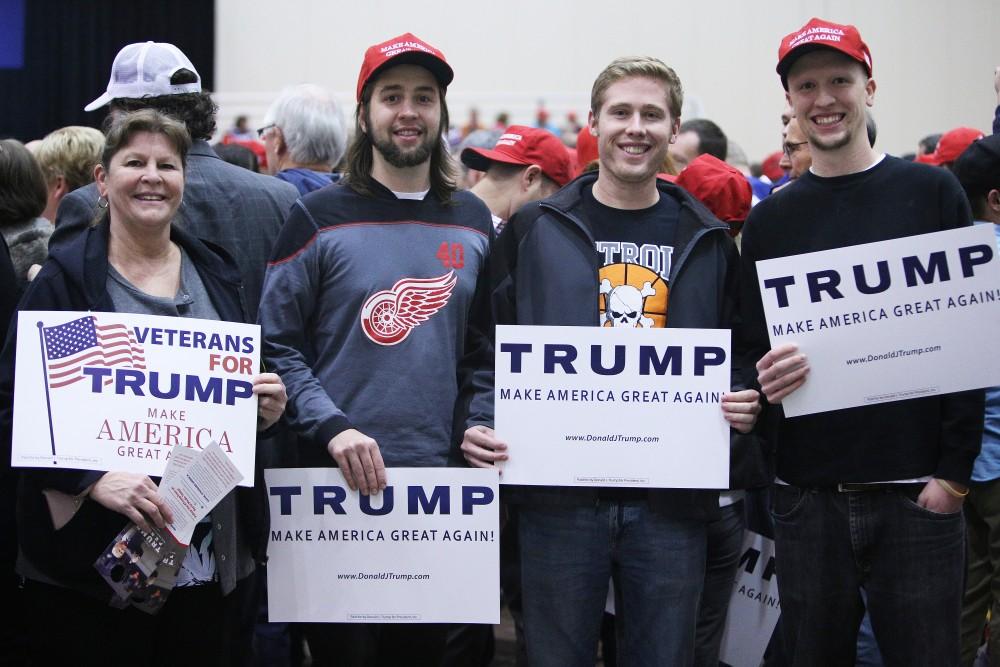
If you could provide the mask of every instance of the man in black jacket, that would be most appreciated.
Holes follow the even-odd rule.
[[[598,140],[600,172],[582,176],[548,199],[526,206],[514,216],[495,249],[497,266],[491,285],[493,311],[498,324],[592,326],[730,328],[736,308],[736,251],[725,226],[681,188],[655,179],[679,126],[682,86],[673,70],[654,58],[621,58],[611,63],[596,79],[592,92],[590,130]],[[693,656],[696,616],[705,570],[706,522],[718,515],[717,491],[578,487],[513,487],[506,498],[516,505],[518,514],[527,652],[531,665],[573,666],[593,665],[609,579],[614,578],[618,616],[618,654],[623,664],[690,664]],[[469,463],[485,467],[507,458],[507,448],[485,423],[468,429],[462,448]],[[756,392],[748,389],[724,397],[723,413],[736,430],[750,431],[758,409]],[[638,294],[643,302],[639,308],[623,308],[622,301]]]

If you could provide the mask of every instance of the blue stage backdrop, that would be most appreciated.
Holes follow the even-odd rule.
[[[101,126],[107,108],[88,113],[82,108],[106,89],[114,56],[126,44],[150,40],[173,43],[186,53],[200,73],[206,90],[212,90],[214,79],[214,0],[103,0],[97,1],[59,0],[0,0],[0,101],[0,138],[11,137],[24,141],[40,138],[55,129],[68,125]],[[19,64],[11,65],[16,55]]]
[[[0,0],[0,28],[0,69],[18,69],[22,67],[24,62],[24,56],[25,0]]]

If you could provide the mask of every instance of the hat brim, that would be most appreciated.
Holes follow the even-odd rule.
[[[107,91],[99,97],[84,107],[84,112],[90,112],[107,105],[112,101],[111,95]]]
[[[514,165],[523,166],[529,165],[529,162],[519,161],[508,155],[492,150],[472,147],[468,147],[462,151],[460,158],[463,164],[472,169],[483,172],[487,171],[493,162],[497,162]]]

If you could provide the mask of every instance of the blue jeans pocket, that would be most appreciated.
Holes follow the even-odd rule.
[[[797,487],[782,485],[773,485],[771,491],[770,512],[774,520],[791,520],[804,509],[809,495],[808,491]]]
[[[921,515],[928,518],[945,521],[959,518],[962,514],[961,507],[958,511],[949,513],[941,513],[926,508],[919,505],[917,501],[919,494],[919,490],[902,491],[897,494],[900,499],[900,501],[909,512]]]

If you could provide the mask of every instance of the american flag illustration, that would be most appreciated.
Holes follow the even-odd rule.
[[[131,329],[122,324],[97,325],[95,316],[87,316],[56,326],[42,328],[49,383],[50,388],[54,389],[70,385],[85,378],[82,371],[85,366],[118,366],[145,369],[144,349],[137,342]],[[106,379],[105,384],[111,383],[111,379]]]

